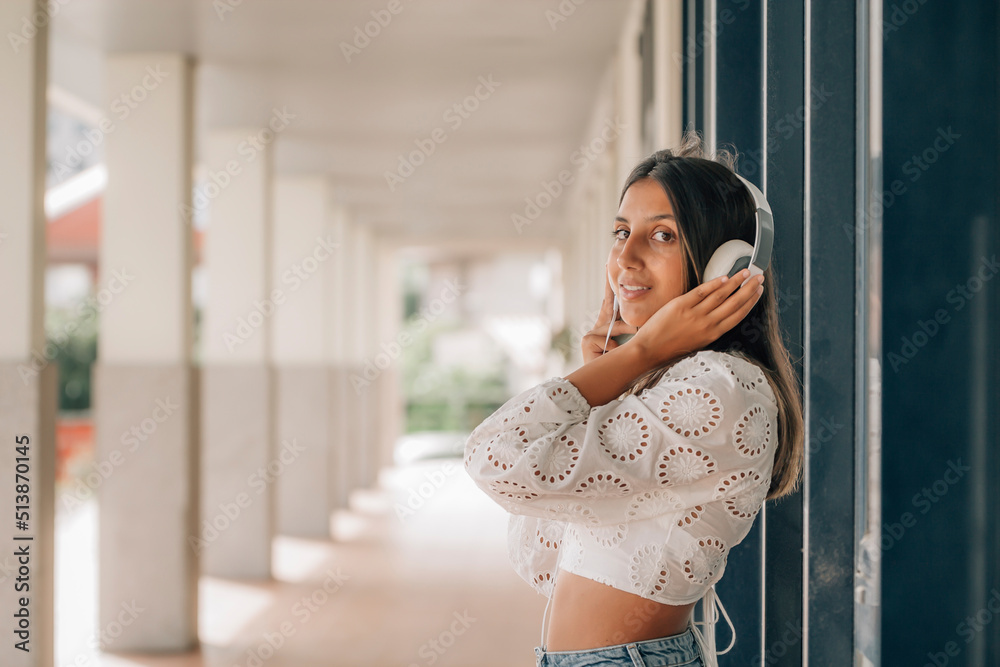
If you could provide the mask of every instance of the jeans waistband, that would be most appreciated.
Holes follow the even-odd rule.
[[[647,662],[664,665],[687,665],[702,655],[691,624],[690,624],[683,633],[666,637],[630,642],[591,649],[572,651],[549,651],[541,647],[535,646],[536,667],[607,667],[619,665],[641,665]]]

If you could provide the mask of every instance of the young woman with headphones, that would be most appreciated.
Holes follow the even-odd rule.
[[[548,599],[536,661],[539,667],[634,665],[716,665],[715,626],[719,610],[730,621],[715,593],[730,549],[745,538],[765,500],[775,500],[797,490],[803,455],[803,416],[798,381],[781,336],[774,275],[769,263],[772,234],[770,209],[761,192],[735,172],[729,152],[704,157],[699,135],[687,133],[679,150],[659,150],[636,166],[625,183],[613,225],[604,299],[595,327],[581,340],[584,365],[564,378],[552,378],[512,398],[474,430],[465,446],[465,467],[479,487],[510,512],[508,552],[517,573]],[[692,621],[696,601],[702,600],[702,622]]]

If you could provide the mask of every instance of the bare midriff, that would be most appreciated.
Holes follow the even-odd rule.
[[[695,602],[679,606],[662,604],[560,569],[558,572],[550,608],[546,637],[546,650],[555,651],[585,650],[629,642],[661,638],[683,633],[687,628]]]

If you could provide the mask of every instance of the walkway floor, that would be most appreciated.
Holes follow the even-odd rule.
[[[96,633],[96,505],[92,502],[70,513],[61,511],[57,519],[57,667],[198,667],[418,667],[423,665],[473,667],[529,667],[534,664],[533,648],[538,642],[545,601],[513,572],[506,558],[506,513],[479,491],[463,471],[460,458],[422,462],[381,471],[379,489],[353,492],[350,511],[338,511],[331,521],[336,541],[278,538],[274,546],[274,582],[260,582],[202,577],[200,584],[200,652],[156,656],[97,652],[93,647]]]

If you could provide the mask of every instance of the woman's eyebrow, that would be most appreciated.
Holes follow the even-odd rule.
[[[675,220],[676,222],[676,218],[671,214],[658,214],[660,215],[651,216],[646,219],[647,222],[657,221],[666,219]],[[629,221],[625,218],[621,216],[616,216],[616,222],[623,222],[628,223]]]

